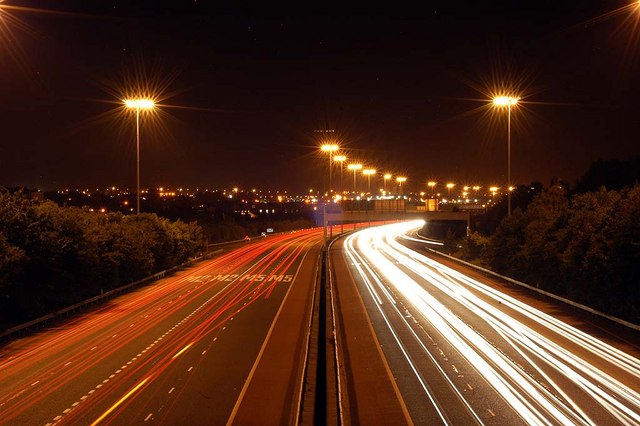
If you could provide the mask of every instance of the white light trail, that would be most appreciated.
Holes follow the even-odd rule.
[[[491,387],[529,424],[595,424],[584,401],[599,405],[622,424],[640,424],[640,394],[600,369],[597,365],[608,364],[640,379],[640,361],[633,357],[565,323],[465,275],[444,266],[397,242],[396,237],[421,226],[422,222],[418,221],[362,230],[348,237],[345,243],[346,253],[372,296],[403,353],[405,349],[381,307],[385,303],[397,304],[395,294],[407,301],[419,320],[426,322],[454,347],[482,376]],[[433,294],[442,292],[452,301],[467,309],[496,333],[502,344],[525,360],[529,364],[526,368],[518,364],[473,327],[463,321]],[[572,391],[580,394],[581,398],[573,399],[560,383],[566,384],[568,380],[572,383]],[[534,374],[545,379],[546,386],[534,378]],[[415,373],[420,375],[405,352],[406,357]],[[429,396],[438,411],[442,408]],[[397,314],[406,321],[396,306]],[[421,384],[425,378],[419,377]]]

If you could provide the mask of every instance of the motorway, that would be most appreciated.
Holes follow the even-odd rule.
[[[229,250],[215,258],[122,296],[35,335],[10,342],[0,349],[0,423],[4,425],[101,424],[163,423],[168,424],[255,424],[294,423],[298,416],[318,257],[322,241],[322,229],[314,229],[273,236]]]
[[[334,277],[331,285],[335,300],[336,327],[341,383],[341,395],[346,421],[355,424],[538,424],[542,425],[571,424],[589,425],[640,424],[640,370],[638,332],[628,329],[618,336],[606,332],[605,328],[595,328],[597,336],[587,333],[590,325],[578,319],[559,302],[540,302],[534,297],[514,297],[517,292],[480,274],[462,273],[420,253],[425,244],[404,240],[401,236],[422,224],[414,222],[361,230],[333,244],[330,255]]]

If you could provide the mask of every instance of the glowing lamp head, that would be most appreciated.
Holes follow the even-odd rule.
[[[343,162],[347,159],[345,155],[336,155],[335,157],[334,155],[333,161],[342,163]]]
[[[518,103],[520,98],[508,96],[498,96],[494,98],[493,97],[493,102],[494,106],[500,107],[509,106],[514,106]]]
[[[323,152],[334,152],[339,150],[339,146],[336,144],[324,144],[320,147]]]
[[[136,99],[128,99],[124,100],[124,103],[127,108],[132,109],[143,110],[141,109],[148,110],[155,108],[155,102],[150,99],[138,98]]]
[[[435,187],[436,183],[435,181],[429,181],[427,184],[428,186],[432,188]]]
[[[397,177],[396,181],[399,183],[403,183],[407,181],[407,178],[405,177],[399,176],[401,177]]]
[[[361,165],[363,164],[349,164],[347,168],[349,169],[347,170],[353,170],[353,171],[357,170],[361,170],[363,166]]]
[[[384,179],[387,180],[392,178],[392,174],[388,173],[387,173],[385,174],[384,175]]]
[[[450,189],[454,187],[456,185],[453,183],[447,183],[446,186],[447,189]]]

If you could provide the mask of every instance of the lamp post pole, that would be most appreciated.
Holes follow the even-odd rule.
[[[512,209],[511,204],[511,166],[510,162],[511,152],[511,113],[512,107],[518,104],[520,98],[516,97],[508,96],[498,96],[493,99],[493,105],[497,107],[502,107],[506,106],[507,108],[508,123],[507,128],[507,139],[508,144],[507,155],[507,184],[508,206],[508,215],[510,218]]]
[[[137,214],[140,214],[140,127],[139,123],[140,115],[140,109],[138,106],[136,109],[136,183],[137,181],[136,190],[137,197],[136,204],[136,210]]]
[[[507,176],[508,184],[507,188],[508,194],[508,215],[510,218],[512,209],[511,200],[511,166],[510,162],[511,152],[511,107],[513,103],[509,102],[508,107],[508,178]]]
[[[138,98],[136,99],[127,99],[123,101],[126,108],[135,110],[136,116],[136,213],[140,215],[140,116],[141,110],[152,110],[155,106],[155,102],[151,99]]]

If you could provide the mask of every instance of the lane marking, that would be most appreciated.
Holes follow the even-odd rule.
[[[187,345],[181,350],[172,357],[172,360],[175,359],[183,353],[191,346],[192,346],[193,342],[192,342]]]
[[[145,422],[149,420],[153,415],[153,413],[149,413],[145,419],[144,420]]]
[[[175,389],[175,387],[172,387],[169,391],[168,393],[171,394]]]
[[[93,422],[92,421],[91,426],[95,426],[103,420],[127,399],[132,395],[148,381],[150,377],[146,377],[148,378],[143,379],[140,383],[133,388],[119,400],[106,411],[98,418]]]

